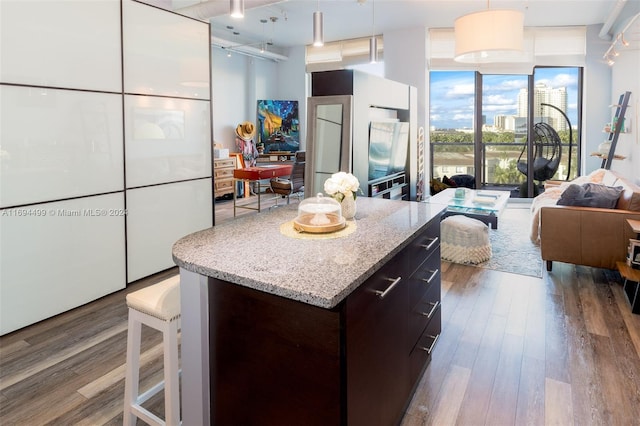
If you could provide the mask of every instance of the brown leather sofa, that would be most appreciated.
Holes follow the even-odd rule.
[[[536,198],[545,196],[546,200],[532,203],[532,211],[534,211],[534,220],[539,220],[536,233],[532,226],[532,240],[539,236],[541,256],[546,263],[547,271],[551,270],[553,261],[610,269],[616,269],[616,261],[625,261],[629,238],[637,238],[626,220],[631,219],[640,220],[640,187],[613,171],[599,169],[585,178],[578,178],[575,183],[593,182],[615,187],[620,185],[625,189],[620,196],[614,209],[568,206],[560,206],[551,201],[558,198],[562,192],[571,182],[564,182],[555,186],[552,182],[548,189],[545,185],[545,192]]]

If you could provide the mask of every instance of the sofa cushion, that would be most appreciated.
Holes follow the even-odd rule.
[[[634,191],[633,189],[627,188],[623,192],[619,198],[616,208],[618,209],[631,211],[640,212],[640,191]]]
[[[617,203],[616,208],[622,210],[636,211],[640,211],[640,188],[627,179],[617,175],[613,175],[616,176],[615,186],[621,186],[625,189],[619,198]]]
[[[586,183],[582,185],[571,184],[564,190],[557,203],[559,205],[603,208],[607,208],[611,209],[615,208],[621,193],[623,192],[623,187],[610,187],[605,185],[593,183]]]

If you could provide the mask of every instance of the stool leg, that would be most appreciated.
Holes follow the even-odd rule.
[[[178,338],[178,320],[173,320],[165,323],[163,334],[164,354],[164,369],[165,391],[165,420],[167,426],[178,426],[180,423],[180,407],[179,384]]]
[[[125,385],[125,396],[123,416],[123,422],[124,426],[132,426],[136,424],[136,417],[132,411],[132,406],[137,403],[139,384],[140,351],[141,347],[141,323],[135,319],[135,315],[130,308],[128,320],[127,355],[126,362]]]

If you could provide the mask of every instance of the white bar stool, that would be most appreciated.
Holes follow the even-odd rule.
[[[126,296],[126,301],[128,308],[128,331],[123,422],[124,426],[132,426],[136,424],[136,417],[151,425],[161,425],[174,426],[180,424],[179,371],[178,350],[178,331],[180,327],[180,277],[178,275],[161,282],[131,293]],[[139,396],[139,378],[142,323],[163,333],[164,369],[164,380]],[[144,402],[163,389],[165,398],[165,416],[164,420],[142,407]]]

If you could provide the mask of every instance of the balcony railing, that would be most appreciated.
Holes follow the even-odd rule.
[[[481,143],[482,166],[480,187],[495,186],[518,186],[526,181],[526,176],[517,169],[517,164],[526,143],[491,143]],[[474,156],[474,143],[466,142],[438,142],[430,144],[431,154],[431,165],[432,177],[439,178],[460,174],[475,175]],[[561,161],[557,171],[552,179],[562,180],[566,179],[569,162],[568,144],[563,144]],[[578,152],[574,145],[571,155],[571,173],[569,173],[569,180],[576,176]],[[521,161],[526,161],[526,151],[522,156]]]

